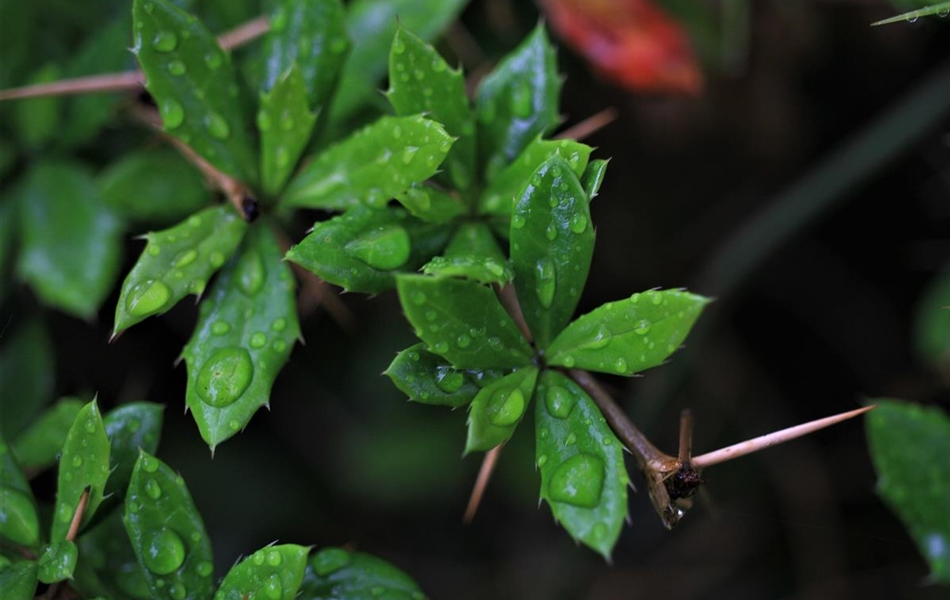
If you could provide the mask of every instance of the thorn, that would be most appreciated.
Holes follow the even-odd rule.
[[[463,523],[470,524],[474,518],[486,488],[488,484],[501,451],[502,445],[499,445],[488,451],[485,455],[468,503],[463,518]]]

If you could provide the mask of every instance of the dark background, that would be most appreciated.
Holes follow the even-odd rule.
[[[726,68],[707,56],[706,89],[698,97],[667,97],[628,93],[598,79],[566,48],[559,51],[560,68],[567,76],[561,107],[568,126],[607,107],[616,107],[619,119],[586,141],[612,160],[593,213],[599,239],[580,311],[654,287],[682,287],[717,298],[671,363],[631,380],[603,378],[618,400],[659,448],[675,451],[679,410],[690,406],[697,418],[694,444],[697,454],[779,428],[857,407],[867,398],[894,396],[948,407],[948,386],[914,354],[913,320],[919,295],[950,258],[950,20],[933,18],[872,29],[867,24],[894,12],[880,2],[817,1],[798,3],[759,2],[752,11],[749,46],[739,63]],[[631,494],[629,521],[609,563],[572,541],[537,503],[539,478],[533,466],[533,425],[528,417],[507,448],[473,525],[460,521],[481,457],[462,458],[465,413],[410,403],[379,373],[413,339],[392,292],[373,298],[347,294],[342,300],[356,316],[357,328],[349,332],[320,310],[302,322],[306,346],[298,346],[274,387],[270,412],[260,411],[244,433],[219,446],[213,461],[184,407],[185,366],[172,367],[194,324],[196,309],[187,301],[162,318],[148,320],[107,346],[115,295],[106,303],[96,325],[48,314],[57,352],[57,392],[97,391],[104,408],[140,398],[168,405],[160,457],[183,473],[213,539],[219,574],[241,556],[273,540],[321,546],[348,544],[390,560],[411,574],[434,599],[681,598],[940,598],[946,591],[925,585],[926,566],[899,521],[878,501],[861,422],[849,422],[790,444],[707,470],[705,492],[678,528],[668,533],[654,514],[632,460],[627,463],[640,492]],[[461,19],[492,59],[513,47],[539,18],[531,3],[475,0]],[[871,135],[889,112],[920,98],[926,85],[942,85],[942,121],[904,107],[893,130]],[[749,238],[749,231],[765,231],[760,218],[774,218],[788,234]],[[775,216],[780,207],[815,207],[810,215]],[[141,245],[130,241],[125,261],[130,266]],[[860,157],[876,153],[883,158],[863,166]],[[903,141],[900,132],[922,130]]]

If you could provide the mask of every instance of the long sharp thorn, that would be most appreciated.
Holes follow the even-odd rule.
[[[463,517],[463,522],[467,524],[471,523],[474,518],[497,462],[502,446],[500,445],[487,452],[484,458]]]

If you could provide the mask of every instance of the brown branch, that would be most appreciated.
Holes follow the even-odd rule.
[[[684,409],[681,413],[679,447],[677,459],[680,464],[689,465],[691,460],[692,444],[693,421],[692,412],[688,409]]]
[[[65,539],[73,542],[78,534],[82,519],[87,505],[91,487],[87,486],[82,493],[80,497]]]
[[[576,141],[580,141],[590,136],[611,123],[618,118],[617,110],[612,107],[609,107],[597,113],[566,129],[554,136],[555,139],[572,139]]]
[[[222,49],[229,51],[242,46],[262,36],[270,30],[270,24],[268,16],[264,15],[256,18],[242,24],[218,36],[217,40]]]
[[[470,524],[474,518],[497,462],[503,445],[498,445],[487,452],[484,457],[466,509],[463,518],[463,523]]]

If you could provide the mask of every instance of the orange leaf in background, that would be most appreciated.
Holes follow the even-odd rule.
[[[703,79],[687,35],[680,25],[648,0],[538,0],[547,15],[551,26],[568,45],[588,59],[600,75],[632,91],[673,92],[696,94],[702,90]]]

